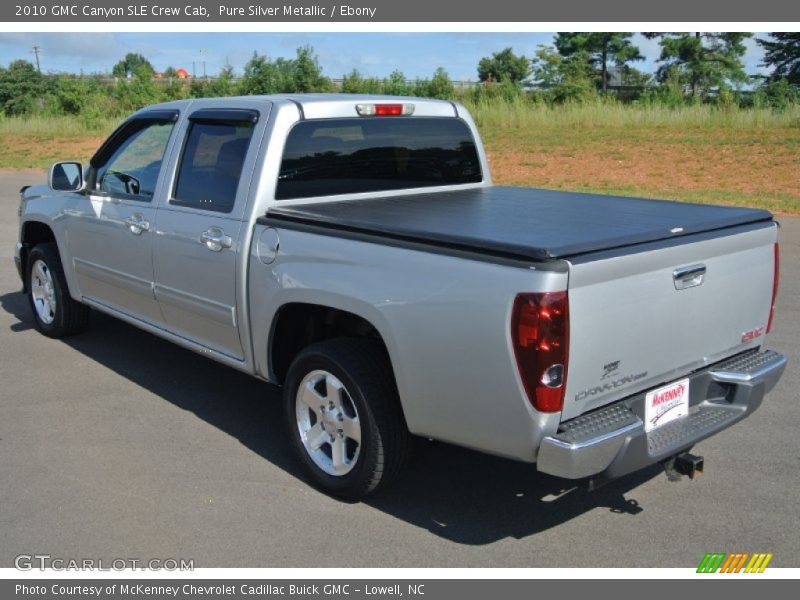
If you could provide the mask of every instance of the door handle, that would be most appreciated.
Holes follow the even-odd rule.
[[[143,231],[148,231],[150,228],[150,223],[144,219],[143,215],[139,213],[134,213],[133,215],[125,219],[125,223],[132,234],[140,236]]]
[[[706,272],[706,266],[702,263],[693,265],[677,269],[673,271],[673,277],[675,289],[680,290],[698,286],[703,284]]]
[[[230,248],[232,244],[232,240],[230,236],[225,235],[224,231],[218,227],[212,227],[200,234],[200,243],[205,245],[210,251],[218,252],[225,248]]]

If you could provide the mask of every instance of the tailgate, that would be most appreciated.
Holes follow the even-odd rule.
[[[734,228],[726,232],[685,237],[680,245],[655,244],[618,256],[607,253],[577,259],[571,263],[569,282],[570,330],[569,367],[562,419],[566,420],[619,399],[679,378],[691,371],[763,343],[763,333],[747,341],[746,333],[766,327],[771,305],[774,270],[774,245],[777,227],[775,222]],[[705,269],[701,284],[690,274],[676,280],[675,274],[691,270],[697,275]]]

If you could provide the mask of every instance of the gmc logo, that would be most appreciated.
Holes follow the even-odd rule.
[[[741,339],[743,343],[748,342],[761,336],[764,332],[765,327],[760,327],[744,332]]]

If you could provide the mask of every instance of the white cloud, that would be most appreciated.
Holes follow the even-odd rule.
[[[94,59],[99,57],[108,56],[110,52],[117,51],[118,44],[114,33],[49,33],[45,34],[33,33],[0,33],[0,44],[17,47],[22,50],[31,48],[35,45],[41,46],[43,52],[50,53],[54,56],[63,56],[68,55],[70,59],[81,58]]]

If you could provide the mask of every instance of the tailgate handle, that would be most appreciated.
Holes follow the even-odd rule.
[[[685,267],[679,268],[673,271],[673,277],[675,289],[680,290],[698,286],[703,283],[706,272],[706,266],[703,264],[696,264]]]

